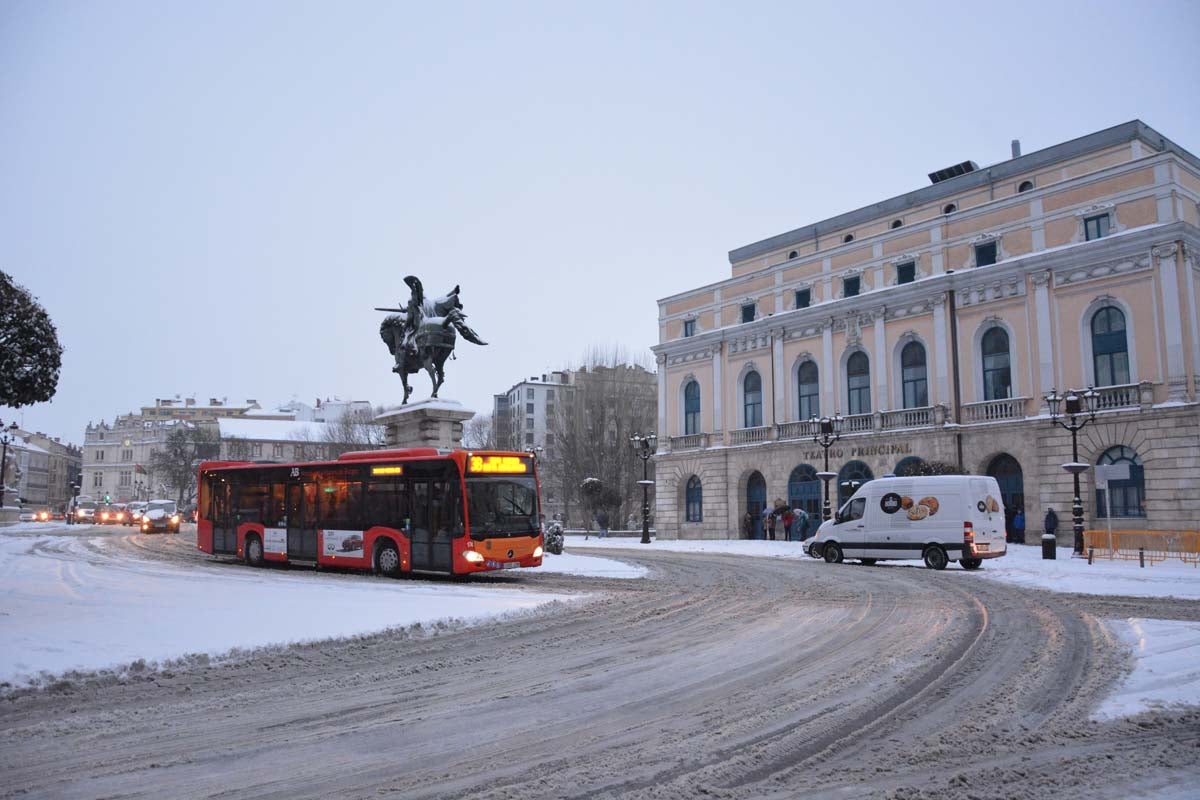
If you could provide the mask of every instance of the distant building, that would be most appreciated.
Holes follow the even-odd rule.
[[[264,420],[245,418],[227,418],[216,421],[221,444],[220,456],[221,460],[233,460],[291,462],[312,461],[330,459],[347,450],[370,449],[381,446],[384,441],[384,427],[375,425],[364,425],[352,430],[333,422],[290,420]]]
[[[830,451],[831,499],[835,506],[861,483],[922,461],[945,462],[998,479],[1006,509],[1024,508],[1029,534],[1039,533],[1046,509],[1055,509],[1067,536],[1071,531],[1072,478],[1060,466],[1072,459],[1070,434],[1049,422],[1046,395],[1095,386],[1100,398],[1097,419],[1079,434],[1079,459],[1092,467],[1082,476],[1086,527],[1101,527],[1111,499],[1113,528],[1194,530],[1200,508],[1200,159],[1137,120],[1046,148],[980,169],[969,161],[929,174],[933,184],[730,251],[730,277],[659,300],[659,383],[658,524],[660,537],[717,538],[744,536],[741,521],[778,500],[820,514],[824,451],[813,442],[808,419],[843,414],[846,432]],[[1111,484],[1109,498],[1095,482],[1095,465],[1128,465],[1130,478]]]
[[[40,507],[48,505],[49,493],[49,467],[50,455],[48,451],[29,441],[21,432],[17,430],[8,445],[5,466],[5,482],[6,490],[4,500],[5,505],[11,507]]]
[[[574,391],[574,371],[564,370],[533,376],[512,386],[506,393],[494,395],[493,426],[496,430],[497,448],[511,450],[526,450],[537,447],[545,449],[543,455],[548,458],[553,456],[554,438],[550,422],[561,407],[569,401]]]
[[[265,409],[253,398],[240,403],[230,403],[227,398],[210,398],[206,404],[198,404],[195,398],[156,399],[154,405],[141,407],[140,412],[117,416],[112,425],[105,421],[86,426],[82,458],[82,494],[97,497],[107,495],[115,502],[142,500],[161,495],[175,496],[176,487],[168,486],[161,477],[151,474],[152,454],[162,446],[170,432],[181,424],[201,425],[222,433],[219,421],[234,421],[266,426],[262,429],[229,427],[229,431],[237,430],[252,451],[265,446],[269,454],[262,457],[271,460],[278,438],[274,423],[286,423],[296,430],[296,425],[318,421],[322,425],[340,420],[348,413],[370,411],[371,405],[368,401],[317,400],[315,407],[296,401]],[[324,440],[318,438],[310,442],[297,442],[300,451],[325,452]],[[241,448],[241,441],[223,442],[222,451]],[[296,447],[288,447],[287,453],[299,452]],[[306,435],[317,435],[311,429]]]
[[[82,450],[77,446],[61,442],[58,437],[51,437],[41,432],[21,432],[20,436],[27,442],[47,452],[46,497],[45,504],[52,509],[64,509],[72,495],[71,486],[80,478],[82,458]]]

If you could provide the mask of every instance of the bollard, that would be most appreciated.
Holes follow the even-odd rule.
[[[1042,556],[1043,560],[1056,560],[1056,551],[1057,541],[1055,535],[1046,533],[1042,537]]]
[[[1145,564],[1144,552],[1144,548],[1139,547],[1139,559],[1140,567],[1144,568]]]
[[[1088,565],[1092,565],[1094,561],[1094,547],[1088,547]]]

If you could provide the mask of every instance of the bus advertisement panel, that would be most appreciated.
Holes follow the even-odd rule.
[[[334,461],[281,464],[242,462],[203,462],[199,468],[197,548],[211,555],[234,556],[256,567],[268,562],[313,564],[364,569],[390,575],[418,571],[460,574],[540,565],[543,553],[539,489],[535,461],[529,454],[491,451],[440,451],[429,448],[349,452]]]

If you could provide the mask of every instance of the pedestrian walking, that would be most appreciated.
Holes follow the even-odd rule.
[[[770,507],[765,504],[760,515],[760,525],[757,533],[765,540],[766,539],[767,531],[768,519],[771,513]]]
[[[782,518],[783,528],[783,538],[788,541],[791,541],[793,536],[794,514],[790,508],[785,508]]]
[[[1018,508],[1013,520],[1014,534],[1014,541],[1017,543],[1025,543],[1025,516],[1022,508]]]
[[[743,533],[745,538],[749,539],[753,537],[753,516],[751,512],[747,511],[743,519]]]
[[[609,525],[609,518],[605,510],[601,509],[596,515],[595,519],[599,530],[599,538],[602,539],[607,538]]]
[[[1057,536],[1057,530],[1059,525],[1059,521],[1056,513],[1053,508],[1049,508],[1046,513],[1044,520],[1044,533]]]
[[[798,535],[799,541],[803,541],[807,538],[810,521],[809,514],[802,508],[795,509],[795,520],[794,524],[798,531]]]
[[[776,539],[776,528],[778,516],[772,511],[768,516],[767,520],[768,538],[773,541]]]

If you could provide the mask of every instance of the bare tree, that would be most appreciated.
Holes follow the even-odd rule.
[[[195,499],[196,494],[198,465],[201,461],[219,458],[220,451],[220,437],[214,425],[195,425],[183,423],[174,427],[167,436],[163,446],[152,451],[150,457],[150,469],[161,486],[173,488],[177,495],[177,502],[182,505]]]
[[[462,445],[467,448],[480,449],[497,449],[498,445],[496,438],[494,421],[492,415],[480,413],[463,423]]]
[[[628,440],[635,433],[645,434],[654,429],[657,412],[657,384],[654,373],[619,348],[593,347],[584,357],[583,364],[574,370],[572,387],[557,405],[555,415],[546,422],[554,444],[546,443],[550,454],[543,466],[544,480],[557,490],[566,510],[579,498],[580,487],[585,478],[596,478],[613,493],[606,500],[614,520],[626,521],[630,509],[641,507],[641,489],[636,482],[642,478],[642,463]]]
[[[385,427],[373,421],[378,412],[361,409],[348,412],[337,419],[325,424],[324,439],[328,444],[329,457],[334,458],[343,453],[358,450],[368,450],[380,448],[385,444]]]

